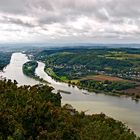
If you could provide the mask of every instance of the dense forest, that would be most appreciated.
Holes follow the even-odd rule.
[[[17,82],[12,83],[10,80],[0,81],[0,140],[134,140],[138,139],[134,133],[123,124],[120,122],[108,117],[103,114],[87,115],[83,112],[80,113],[73,109],[71,105],[67,105],[61,106],[61,96],[58,92],[57,94],[52,93],[53,88],[45,85],[25,86],[17,87]]]
[[[4,70],[2,69],[10,63],[10,61],[12,53],[10,52],[0,52],[0,70]]]

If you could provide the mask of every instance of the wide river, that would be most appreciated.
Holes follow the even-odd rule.
[[[61,93],[62,97],[62,104],[66,104],[66,103],[70,104],[79,111],[84,111],[88,114],[99,113],[103,112],[104,113],[108,116],[113,117],[114,119],[122,121],[138,135],[140,136],[140,102],[135,103],[137,102],[131,100],[131,98],[119,97],[110,96],[102,94],[97,94],[86,92],[88,91],[81,90],[76,87],[69,87],[67,84],[63,83],[57,82],[54,80],[44,72],[44,63],[40,62],[38,62],[38,66],[36,70],[36,74],[45,80],[49,82],[51,86],[55,88],[54,92],[58,90],[62,90],[71,92],[71,94],[67,94]],[[22,71],[22,66],[25,62],[29,61],[25,54],[19,53],[13,53],[10,63],[4,70],[3,72],[0,72],[0,76],[5,77],[8,79],[15,80],[17,81],[19,85],[34,85],[39,83],[39,82],[24,75]]]

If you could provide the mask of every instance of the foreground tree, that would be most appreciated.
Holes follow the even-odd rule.
[[[83,112],[79,113],[69,105],[65,105],[64,107],[61,107],[61,97],[59,93],[57,94],[52,93],[53,88],[48,86],[38,85],[32,86],[25,86],[17,87],[17,82],[12,83],[9,79],[8,81],[0,81],[0,140],[133,140],[138,139],[135,134],[128,129],[125,125],[111,118],[109,118],[103,114],[89,115],[85,115]]]

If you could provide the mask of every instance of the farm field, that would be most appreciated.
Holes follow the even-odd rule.
[[[105,75],[95,75],[91,76],[87,76],[84,78],[81,79],[84,80],[91,80],[104,81],[108,80],[109,81],[125,81],[123,82],[127,81],[127,82],[130,80],[126,80],[118,77],[109,76]]]
[[[123,92],[130,95],[134,95],[138,97],[139,99],[140,97],[140,85],[134,88],[131,88],[126,90],[120,91]]]

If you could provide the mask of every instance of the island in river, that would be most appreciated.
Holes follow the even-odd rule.
[[[40,82],[48,84],[47,83],[49,82],[46,81],[42,78],[41,78],[35,74],[35,71],[38,66],[38,63],[35,61],[29,61],[25,63],[24,63],[22,67],[23,72],[25,75],[35,79],[36,80],[40,81]]]

